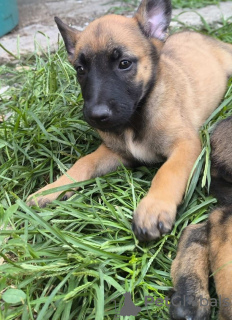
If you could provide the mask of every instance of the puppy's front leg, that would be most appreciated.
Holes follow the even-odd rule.
[[[66,174],[62,176],[56,181],[46,186],[35,193],[29,196],[27,202],[29,206],[38,204],[41,208],[42,207],[56,199],[63,192],[55,192],[45,196],[39,195],[42,191],[51,189],[57,187],[70,184],[75,182],[79,182],[87,180],[95,177],[100,176],[113,171],[122,163],[125,165],[128,165],[128,161],[127,161],[112,151],[103,144],[96,150],[96,151],[82,158],[75,163],[72,168],[69,169]],[[74,192],[67,192],[63,199],[69,198]]]
[[[133,229],[137,238],[141,241],[145,241],[155,239],[170,231],[175,220],[177,205],[181,202],[191,170],[200,152],[201,148],[199,138],[195,136],[188,140],[183,140],[176,142],[168,159],[158,171],[154,178],[150,189],[147,195],[140,202],[134,215],[133,224]]]

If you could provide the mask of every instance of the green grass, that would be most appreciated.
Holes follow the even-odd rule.
[[[12,319],[63,320],[115,319],[114,299],[118,310],[124,303],[124,291],[130,291],[136,305],[141,306],[142,310],[137,319],[153,319],[160,320],[169,319],[167,306],[160,307],[150,304],[145,308],[144,299],[145,295],[164,298],[172,286],[170,271],[172,261],[175,257],[178,240],[183,229],[189,224],[204,221],[217,201],[207,194],[210,181],[209,142],[209,134],[216,122],[232,113],[232,81],[228,85],[228,90],[222,103],[200,132],[203,148],[184,200],[179,209],[176,223],[172,232],[159,240],[148,244],[139,244],[131,231],[131,223],[133,212],[138,202],[146,193],[157,168],[140,167],[132,171],[121,167],[117,172],[82,183],[79,191],[66,202],[55,201],[52,205],[42,209],[29,208],[24,202],[28,195],[55,179],[74,163],[79,157],[93,151],[100,143],[98,136],[82,119],[82,99],[73,68],[68,64],[63,46],[55,54],[35,55],[19,63],[17,68],[5,65],[0,66],[0,86],[9,85],[10,89],[1,98],[1,113],[12,112],[12,116],[0,125],[0,231],[1,255],[5,262],[0,267],[0,319],[8,320]],[[204,32],[232,43],[231,25],[225,22],[219,30],[213,30],[206,23]],[[216,319],[216,309],[212,313],[212,319]],[[215,296],[214,287],[211,285],[211,294]],[[126,317],[131,320],[136,317]]]
[[[226,0],[192,0],[188,1],[184,0],[172,0],[173,9],[174,8],[199,8],[204,7],[208,5],[217,5],[221,3],[219,2],[228,1]]]
[[[221,3],[221,2],[228,1],[228,0],[178,0],[172,0],[172,5],[173,9],[186,8],[195,9],[203,7],[210,5],[217,5]],[[114,13],[119,14],[130,12],[134,13],[134,11],[138,6],[140,2],[140,0],[121,0],[120,2],[120,6],[116,5],[116,6],[113,5],[115,1],[110,1],[106,3],[112,3],[112,8],[109,10]]]

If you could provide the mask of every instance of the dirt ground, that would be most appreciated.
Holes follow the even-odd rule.
[[[29,25],[38,23],[43,25],[50,26],[54,25],[54,16],[57,16],[66,21],[66,23],[82,27],[91,21],[105,13],[113,6],[120,6],[120,2],[109,0],[55,0],[18,0],[19,16],[19,25],[17,28],[18,30]]]
[[[127,15],[131,15],[133,11],[123,11],[123,7],[121,1],[109,0],[18,0],[19,18],[19,25],[11,32],[0,39],[0,63],[17,62],[17,59],[38,50],[40,48],[47,51],[48,41],[50,50],[56,50],[58,43],[58,30],[54,20],[54,16],[61,18],[65,23],[70,24],[80,30],[86,27],[86,25],[96,18],[109,12],[112,7],[117,7]],[[202,16],[208,24],[214,24],[223,20],[221,18],[227,19],[232,16],[232,1],[221,2],[219,7],[213,5],[196,10],[186,9],[184,14],[182,9],[173,10],[173,19],[171,23],[171,27],[181,25],[190,25],[198,27],[203,24],[201,18]],[[5,51],[1,46],[7,49]],[[12,52],[11,56],[8,52]]]

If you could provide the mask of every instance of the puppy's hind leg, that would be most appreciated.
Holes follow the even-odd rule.
[[[227,320],[232,319],[232,145],[231,141],[232,137],[232,118],[231,116],[220,122],[216,127],[211,136],[211,146],[212,150],[211,157],[212,162],[211,171],[212,179],[211,188],[211,192],[218,200],[222,207],[214,211],[210,216],[208,224],[209,226],[209,253],[211,268],[214,276],[217,294],[221,301],[221,304],[219,316],[220,320]]]
[[[220,303],[219,320],[232,320],[232,205],[224,207],[214,210],[210,216],[208,224],[209,236],[208,235],[209,243],[209,257],[211,270],[214,276],[215,283],[218,296]]]
[[[207,223],[202,223],[197,225],[189,225],[184,231],[179,242],[177,255],[172,265],[171,271],[174,287],[174,292],[171,298],[170,307],[170,320],[208,320],[210,316],[210,307],[209,303],[210,299],[208,289],[208,282],[209,266],[208,251],[207,228]]]

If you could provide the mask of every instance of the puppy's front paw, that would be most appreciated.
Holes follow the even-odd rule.
[[[41,192],[57,187],[59,187],[53,183],[52,183],[50,184],[49,184],[43,188],[34,193],[29,196],[26,202],[28,206],[35,206],[44,207],[48,204],[55,200],[60,196],[62,192],[56,192],[46,195],[41,195]],[[61,200],[66,200],[72,196],[74,192],[70,191],[64,194]]]
[[[165,234],[171,231],[174,221],[176,213],[176,205],[171,203],[166,202],[155,198],[150,195],[148,195],[142,199],[137,208],[134,214],[132,226],[134,232],[139,241],[148,241],[156,239]]]

